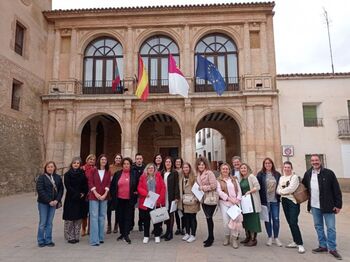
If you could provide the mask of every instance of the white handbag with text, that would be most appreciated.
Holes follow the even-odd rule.
[[[152,223],[155,224],[165,221],[169,219],[169,215],[167,210],[166,207],[159,207],[161,208],[157,208],[151,211],[150,210],[150,215]]]

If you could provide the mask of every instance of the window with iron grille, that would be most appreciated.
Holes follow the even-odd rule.
[[[20,109],[21,91],[22,83],[14,79],[12,85],[11,103],[11,109],[13,109],[19,111]]]
[[[307,127],[314,127],[323,126],[323,122],[321,117],[320,119],[318,116],[318,105],[315,104],[315,105],[304,104],[303,107],[303,114],[304,126]]]

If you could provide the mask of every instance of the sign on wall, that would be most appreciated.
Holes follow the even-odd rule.
[[[282,155],[285,157],[293,157],[294,155],[294,146],[290,145],[282,145]]]

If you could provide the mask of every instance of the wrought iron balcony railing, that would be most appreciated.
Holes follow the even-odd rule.
[[[202,79],[196,78],[195,81],[195,92],[213,92],[215,91],[211,83],[207,81]],[[226,91],[238,91],[240,90],[239,83],[239,78],[237,77],[226,77],[224,78],[226,85]]]
[[[338,136],[341,138],[350,138],[350,119],[341,119],[337,121],[338,125]]]
[[[83,83],[82,92],[84,94],[123,94],[125,89],[124,80],[121,80],[115,91],[112,90],[112,80],[98,81],[89,81],[85,80]]]
[[[304,118],[304,126],[307,127],[318,127],[323,126],[323,119],[321,118]]]

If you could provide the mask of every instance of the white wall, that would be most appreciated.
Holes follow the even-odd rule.
[[[294,166],[294,170],[298,175],[303,175],[305,171],[305,155],[315,153],[324,154],[326,158],[326,167],[332,169],[338,177],[350,177],[349,171],[350,149],[350,139],[342,139],[338,138],[338,127],[337,120],[347,118],[349,118],[348,113],[347,101],[350,100],[350,73],[344,76],[310,77],[305,76],[301,77],[278,77],[277,84],[280,93],[279,98],[281,141],[282,145],[294,145],[294,157],[290,158]],[[320,103],[318,117],[323,118],[323,126],[317,127],[304,127],[303,116],[303,103]],[[343,168],[347,168],[346,173]],[[283,161],[287,159],[284,156]]]

